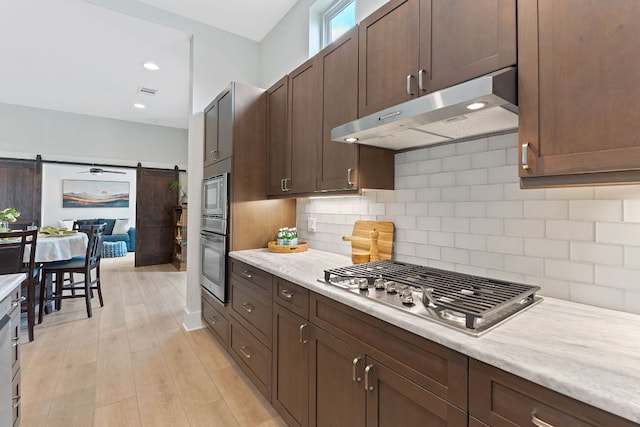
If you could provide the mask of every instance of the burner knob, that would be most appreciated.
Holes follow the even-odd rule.
[[[355,279],[356,284],[357,283],[359,290],[363,291],[367,291],[368,289],[368,280],[365,278],[358,278],[360,279]]]
[[[413,305],[414,301],[413,294],[409,288],[405,288],[401,291],[400,298],[402,304],[409,305]]]
[[[384,290],[385,288],[385,283],[384,279],[380,278],[377,278],[374,283],[376,291],[377,290]]]
[[[390,281],[389,281],[385,283],[386,291],[389,294],[394,294],[397,292],[396,287],[397,286],[396,282]]]

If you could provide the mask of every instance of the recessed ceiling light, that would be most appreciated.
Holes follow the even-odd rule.
[[[147,107],[143,104],[139,103],[135,103],[134,106],[135,108],[140,109],[144,109]]]
[[[142,64],[144,68],[152,71],[156,71],[159,70],[159,66],[157,64],[150,62],[146,62]]]
[[[470,110],[475,110],[483,108],[488,105],[488,103],[483,101],[478,101],[480,102],[475,102],[470,104],[465,107]]]
[[[344,139],[345,142],[350,143],[354,143],[358,141],[359,139],[355,137],[348,137]]]

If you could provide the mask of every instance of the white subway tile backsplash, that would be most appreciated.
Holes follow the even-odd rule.
[[[502,149],[503,150],[497,150],[471,154],[472,167],[473,169],[482,168],[486,168],[504,166],[506,165],[506,150]]]
[[[546,223],[546,237],[552,239],[572,241],[594,241],[595,235],[594,222],[584,222],[560,220],[548,220]]]
[[[525,238],[524,243],[524,254],[533,257],[547,258],[564,259],[569,259],[570,255],[570,244],[566,241],[548,239],[536,238]]]
[[[446,158],[442,159],[442,169],[444,172],[449,171],[462,171],[471,169],[471,156],[467,154],[468,155],[459,155],[454,157]]]
[[[571,242],[570,247],[571,253],[570,258],[575,261],[588,262],[595,264],[618,265],[624,265],[624,251],[622,246],[606,245],[602,244],[578,242]]]
[[[494,252],[506,254],[513,254],[520,255],[524,253],[524,239],[515,237],[491,236],[486,236],[486,248],[488,252]]]
[[[513,236],[537,238],[541,238],[545,236],[545,221],[541,219],[504,219],[504,231],[506,236]]]
[[[313,248],[350,255],[351,244],[341,241],[341,236],[351,234],[353,223],[359,219],[390,221],[395,224],[394,259],[481,276],[541,286],[540,295],[582,302],[640,314],[640,185],[520,190],[517,166],[518,135],[513,133],[476,140],[420,149],[396,154],[396,190],[365,190],[361,196],[338,198],[298,199],[297,218],[300,232]],[[317,232],[307,232],[306,223],[309,217],[317,218]]]
[[[569,216],[570,220],[587,221],[620,222],[622,219],[623,205],[621,201],[599,200],[573,200],[569,202]]]
[[[633,246],[640,246],[640,224],[628,223],[604,223],[596,222],[596,242],[603,243],[617,244]]]
[[[624,222],[640,222],[640,200],[626,200],[623,202],[624,212],[624,216],[623,218]]]
[[[594,267],[592,264],[567,261],[550,259],[545,259],[545,274],[550,277],[555,278],[588,283],[593,283],[594,277]]]
[[[568,219],[568,214],[569,210],[568,205],[568,201],[550,201],[524,200],[524,217],[527,218],[556,219]]]
[[[524,206],[522,201],[492,201],[487,203],[486,208],[486,213],[488,217],[493,218],[522,218]]]

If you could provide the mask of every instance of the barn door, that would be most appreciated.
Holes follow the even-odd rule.
[[[171,182],[178,179],[178,171],[177,166],[174,171],[144,168],[138,163],[137,173],[136,234],[135,267],[141,266],[170,263],[172,259],[173,241],[173,211],[178,199],[177,190],[170,190]]]
[[[34,224],[39,226],[41,218],[42,182],[42,165],[40,159],[39,155],[36,160],[24,160],[0,159],[0,210],[10,207],[22,213],[15,223],[10,224],[10,229],[23,229],[28,225]]]

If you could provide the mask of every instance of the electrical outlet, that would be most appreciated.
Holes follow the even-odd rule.
[[[312,232],[316,232],[316,218],[308,218],[308,231]]]

